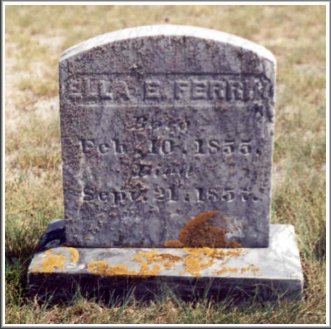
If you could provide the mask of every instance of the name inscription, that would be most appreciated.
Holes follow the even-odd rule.
[[[267,79],[261,76],[243,75],[209,74],[190,75],[180,74],[144,75],[148,77],[140,79],[133,75],[115,74],[89,75],[83,75],[73,76],[67,80],[62,91],[63,95],[71,101],[98,101],[113,104],[135,104],[142,101],[148,103],[169,102],[179,102],[188,101],[192,102],[211,101],[241,101],[243,102],[264,100],[270,98],[273,92],[271,84]]]

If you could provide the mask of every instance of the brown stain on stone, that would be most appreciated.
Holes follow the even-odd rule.
[[[187,222],[181,230],[179,234],[179,240],[170,240],[165,242],[164,245],[166,247],[173,247],[177,248],[184,247],[195,247],[199,248],[203,247],[218,248],[238,248],[242,245],[235,241],[227,241],[225,236],[227,232],[224,228],[216,227],[218,226],[213,225],[212,220],[222,213],[218,211],[207,211],[201,213]]]

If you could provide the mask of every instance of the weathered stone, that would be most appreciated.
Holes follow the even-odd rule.
[[[95,247],[161,247],[170,240],[183,240],[199,246],[198,236],[186,237],[192,226],[198,230],[197,222],[205,226],[198,231],[202,241],[214,240],[216,229],[220,238],[215,240],[215,247],[267,247],[269,234],[272,143],[274,103],[274,80],[275,60],[272,54],[261,46],[227,34],[205,29],[183,26],[150,26],[119,31],[100,36],[66,50],[60,62],[61,121],[66,232],[66,242],[68,246]],[[187,222],[193,219],[191,226]]]
[[[116,293],[123,297],[124,292],[134,289],[137,297],[142,298],[149,298],[159,294],[162,287],[166,287],[183,298],[202,297],[221,298],[227,296],[243,298],[249,296],[254,298],[267,300],[279,298],[300,299],[302,294],[303,278],[298,249],[296,244],[293,225],[271,225],[270,247],[266,248],[155,248],[88,248],[56,247],[36,254],[29,267],[28,281],[31,295],[36,293],[40,296],[50,293],[56,298],[66,299],[71,298],[78,287],[85,295],[108,298]],[[55,239],[61,239],[62,234],[58,231]]]

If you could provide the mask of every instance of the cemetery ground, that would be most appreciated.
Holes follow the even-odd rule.
[[[319,6],[95,6],[6,6],[6,37],[5,170],[6,189],[5,202],[6,207],[5,238],[5,271],[6,323],[99,323],[230,323],[325,323],[326,266],[325,181],[325,138],[326,134],[325,79],[325,49],[326,45],[325,16],[325,7]],[[272,188],[272,223],[294,224],[304,273],[304,297],[302,302],[262,303],[251,301],[238,305],[231,304],[231,299],[218,304],[202,299],[195,303],[182,301],[171,295],[164,295],[151,302],[138,302],[128,295],[121,304],[117,302],[108,305],[85,299],[78,295],[72,303],[66,305],[46,303],[42,304],[26,297],[26,279],[27,269],[39,239],[52,219],[63,218],[63,202],[58,87],[58,61],[63,50],[77,43],[99,34],[129,27],[162,23],[185,24],[210,28],[241,36],[264,46],[273,52],[277,60],[277,79]]]

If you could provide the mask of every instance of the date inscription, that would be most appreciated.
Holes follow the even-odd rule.
[[[174,139],[158,139],[154,138],[146,142],[146,154],[155,155],[169,155],[179,150],[180,152],[185,153],[191,152],[194,155],[208,155],[219,154],[221,153],[226,156],[229,156],[235,153],[240,155],[247,156],[252,153],[252,139],[246,139],[239,140],[231,139],[227,139],[223,140],[215,138],[207,139],[195,139],[190,144],[180,143]],[[107,142],[102,142],[96,139],[81,139],[80,143],[83,154],[90,155],[96,154],[105,155],[109,153],[114,154],[127,154],[132,146],[130,143],[127,143],[116,138],[114,138]]]
[[[217,202],[225,202],[229,203],[237,200],[241,202],[247,202],[251,201],[255,203],[260,201],[258,197],[252,193],[251,188],[235,188],[230,186],[226,187],[219,186],[209,187],[195,187],[190,191],[185,191],[174,185],[168,186],[162,186],[154,185],[151,191],[145,188],[139,189],[135,189],[131,191],[112,188],[101,191],[95,187],[89,185],[84,187],[83,192],[83,200],[86,202],[93,202],[106,203],[116,207],[128,205],[132,202],[145,202],[149,201],[154,202],[187,202],[194,203]]]

